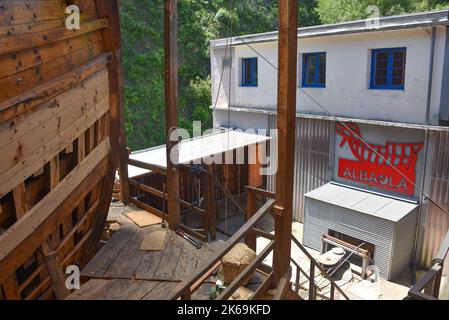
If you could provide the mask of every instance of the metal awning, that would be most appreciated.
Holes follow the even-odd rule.
[[[413,202],[403,199],[395,198],[371,192],[353,188],[330,182],[306,194],[305,197],[311,198],[317,200],[370,215],[380,218],[395,222],[399,221],[414,210],[419,205],[415,202]]]
[[[181,141],[179,151],[179,163],[186,163],[219,154],[229,151],[264,142],[270,139],[270,137],[254,134],[238,131],[229,130],[224,132],[217,133]],[[167,164],[166,155],[166,146],[163,145],[152,148],[134,152],[130,155],[130,159],[136,160],[160,167],[166,168]],[[128,174],[130,178],[135,177],[151,172],[149,170],[128,165]]]

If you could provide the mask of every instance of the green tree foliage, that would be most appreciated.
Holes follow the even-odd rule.
[[[191,129],[192,121],[202,121],[204,129],[212,124],[210,106],[212,105],[210,71],[209,40],[236,35],[243,35],[276,30],[278,22],[278,0],[178,0],[179,84],[179,122],[181,127]],[[165,140],[164,85],[163,17],[164,9],[164,0],[121,0],[122,55],[125,74],[125,109],[127,142],[131,149],[135,150],[163,144]],[[383,16],[408,12],[423,11],[448,6],[449,0],[298,0],[299,26],[307,26],[365,18],[369,15],[366,11],[367,6],[373,4],[378,5]]]
[[[364,19],[371,15],[371,11],[367,10],[368,6],[375,5],[379,8],[381,16],[388,16],[409,13],[425,11],[449,7],[449,0],[317,0],[317,12],[322,23],[334,23],[355,20]]]

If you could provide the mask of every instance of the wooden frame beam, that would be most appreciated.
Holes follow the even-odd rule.
[[[178,79],[177,34],[177,0],[165,0],[164,21],[164,41],[165,63],[165,100],[166,104],[165,108],[166,122],[167,177],[168,211],[168,220],[170,229],[175,230],[179,227],[180,223],[179,184],[179,171],[176,164],[179,159],[171,159],[172,148],[179,142],[170,140],[171,133],[178,128]]]
[[[278,0],[279,14],[279,33],[278,56],[278,99],[277,116],[278,144],[278,168],[276,176],[275,233],[274,267],[275,277],[274,285],[277,287],[284,275],[287,274],[290,263],[291,237],[292,227],[292,211],[293,189],[295,137],[296,113],[297,53],[297,0]]]

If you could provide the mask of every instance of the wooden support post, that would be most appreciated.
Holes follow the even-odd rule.
[[[213,168],[213,164],[207,166],[208,174],[203,173],[203,177],[205,178],[206,194],[206,206],[207,204],[206,214],[204,214],[208,216],[208,228],[210,235],[211,240],[216,240],[216,187],[214,181],[212,177],[214,169]]]
[[[278,103],[277,116],[278,142],[278,168],[276,178],[275,230],[274,270],[275,274],[275,286],[277,286],[283,275],[287,272],[290,265],[291,236],[292,228],[292,209],[294,165],[296,110],[297,56],[297,0],[278,0],[279,12],[279,33],[278,56]]]
[[[18,220],[25,215],[28,210],[28,209],[26,201],[26,191],[25,184],[26,183],[22,182],[13,190],[14,203],[16,212],[16,216],[17,220]]]
[[[111,58],[108,64],[109,96],[109,111],[105,116],[106,121],[109,125],[105,126],[105,134],[110,137],[111,147],[111,154],[108,158],[108,168],[102,184],[102,191],[100,195],[100,203],[94,215],[94,219],[92,229],[92,234],[87,244],[85,254],[82,258],[81,264],[87,262],[99,248],[99,242],[101,238],[109,209],[115,178],[117,167],[122,173],[126,173],[122,179],[127,181],[127,165],[123,157],[126,151],[126,144],[124,130],[123,90],[124,84],[123,71],[121,65],[121,47],[119,7],[119,0],[112,0],[108,1],[100,0],[95,0],[98,17],[107,19],[107,28],[102,30],[102,37],[104,50],[111,53]]]
[[[48,240],[41,244],[41,250],[48,273],[50,277],[52,283],[52,287],[54,291],[56,298],[62,300],[70,294],[70,290],[65,286],[65,277],[63,272],[62,267],[56,252],[53,252],[53,248],[50,245]]]
[[[70,292],[65,285],[65,277],[58,256],[58,252],[54,251],[54,249],[56,242],[53,238],[57,235],[57,231],[52,235],[52,239],[48,238],[41,245],[41,251],[46,268],[52,283],[53,290],[57,299],[63,299],[68,296]],[[59,170],[59,155],[49,161],[49,180],[50,189],[54,189],[58,184],[60,179]],[[80,143],[81,137],[78,141],[78,161],[82,160],[79,158],[84,158],[84,153],[81,157]],[[82,142],[81,145],[85,145]]]
[[[178,125],[178,74],[177,70],[178,66],[177,51],[177,0],[165,0],[164,31],[165,67],[165,93],[166,127],[167,173],[168,214],[169,226],[172,230],[176,230],[180,224],[179,184],[179,173],[177,165],[178,159],[173,159],[171,155],[173,147],[179,142],[170,140],[170,136],[173,131],[177,129]]]
[[[248,191],[246,195],[246,217],[245,217],[247,222],[254,214],[255,214],[257,210],[256,199],[256,194],[250,191]],[[249,230],[245,238],[245,242],[249,248],[250,248],[255,251],[256,251],[256,243],[257,238],[255,233],[250,230]]]

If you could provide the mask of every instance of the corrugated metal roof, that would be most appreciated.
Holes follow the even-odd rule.
[[[401,200],[370,192],[352,188],[333,183],[328,183],[306,194],[305,197],[311,198],[363,213],[391,221],[397,222],[410,213],[419,205],[419,204],[404,200]]]
[[[269,137],[245,132],[229,130],[224,132],[203,136],[197,138],[181,141],[179,151],[179,163],[187,163],[207,157],[255,144],[264,142],[270,139]],[[130,159],[132,159],[166,168],[167,164],[166,155],[166,145],[160,146],[134,152],[130,155]],[[135,177],[150,172],[149,170],[139,168],[132,166],[128,166],[128,173],[129,177]]]

